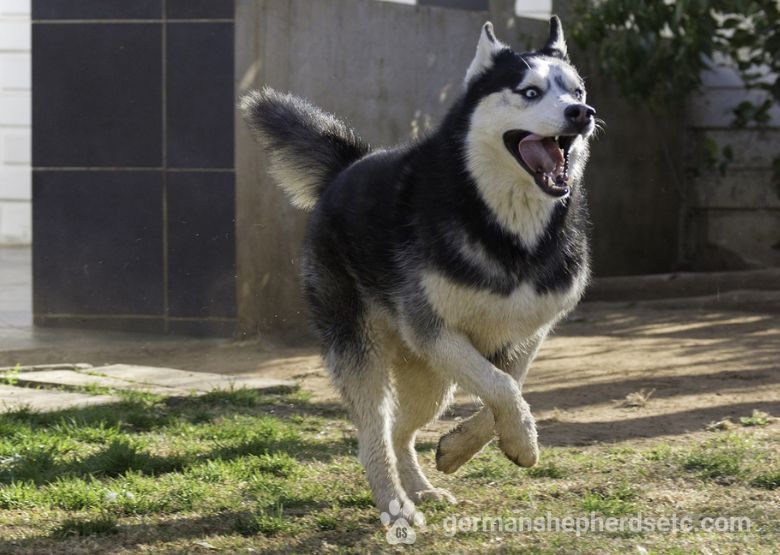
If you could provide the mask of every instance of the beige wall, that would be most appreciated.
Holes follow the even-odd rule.
[[[307,0],[243,0],[238,2],[237,27],[237,92],[266,84],[301,95],[350,122],[373,145],[388,145],[403,140],[437,121],[460,89],[464,71],[472,57],[481,24],[486,19],[486,13],[413,6],[369,0],[332,0],[324,3]],[[241,329],[250,334],[257,330],[298,327],[304,318],[298,276],[305,214],[293,209],[263,171],[264,161],[242,122],[237,123],[237,216],[239,316]]]

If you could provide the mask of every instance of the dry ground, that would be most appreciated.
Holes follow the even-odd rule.
[[[547,445],[577,445],[601,441],[614,442],[640,438],[671,437],[702,429],[706,424],[719,419],[749,415],[754,408],[780,416],[780,292],[745,292],[728,303],[720,302],[714,310],[708,298],[635,303],[585,303],[546,340],[531,370],[525,389],[527,398],[544,429],[540,439]],[[338,396],[331,386],[315,346],[304,340],[303,345],[288,337],[284,342],[267,338],[243,342],[212,340],[182,340],[105,335],[28,350],[0,352],[0,366],[69,362],[145,364],[185,369],[296,380],[316,401],[337,402]],[[452,419],[470,413],[474,406],[467,395],[459,395],[455,406],[441,422],[431,426],[432,431],[447,428]],[[623,402],[629,394],[651,392],[648,402],[639,407]]]

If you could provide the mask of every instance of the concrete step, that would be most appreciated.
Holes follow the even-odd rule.
[[[74,387],[85,387],[94,386],[125,390],[135,390],[164,395],[171,395],[179,392],[175,389],[130,381],[71,370],[43,370],[39,371],[21,372],[17,374],[0,374],[0,380],[11,375],[19,385],[33,386]],[[88,372],[94,372],[91,367]]]
[[[91,368],[91,372],[113,378],[124,380],[138,384],[145,384],[172,388],[181,392],[208,392],[217,389],[221,390],[246,388],[267,390],[272,389],[290,390],[298,387],[294,381],[240,376],[233,376],[213,373],[197,372],[166,368],[118,364],[114,365]]]
[[[202,394],[217,390],[246,389],[267,390],[294,390],[298,385],[293,381],[186,371],[168,368],[118,364],[98,367],[67,365],[51,365],[35,367],[26,367],[27,371],[21,371],[17,368],[6,368],[0,374],[0,380],[6,380],[7,384],[0,384],[0,413],[28,406],[35,411],[48,411],[115,402],[121,400],[117,395],[94,395],[80,392],[55,390],[50,388],[71,388],[97,386],[120,390],[144,391],[167,396],[184,396],[192,394]]]
[[[90,370],[92,365],[84,363],[78,363],[74,364],[47,364],[28,366],[22,366],[20,365],[16,366],[0,367],[0,374],[8,372],[30,372],[35,371],[35,372],[47,370],[73,370],[77,371]]]
[[[12,411],[27,407],[34,411],[40,412],[60,410],[71,408],[91,406],[111,403],[120,401],[118,397],[106,395],[92,395],[85,393],[30,388],[5,385],[0,385],[0,412]]]
[[[582,306],[602,307],[650,309],[671,311],[676,310],[698,310],[750,312],[762,314],[780,314],[780,291],[746,290],[733,290],[714,295],[710,295],[691,297],[653,299],[635,301],[615,302],[592,302]]]
[[[666,274],[606,277],[596,277],[586,291],[584,298],[585,303],[598,301],[609,302],[638,301],[716,295],[729,291],[761,290],[766,291],[780,291],[780,267],[760,270],[698,273],[685,272]]]

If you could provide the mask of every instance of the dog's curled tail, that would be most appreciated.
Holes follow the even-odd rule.
[[[324,188],[338,173],[370,151],[370,147],[361,140],[353,130],[332,115],[322,111],[305,100],[290,94],[284,94],[266,86],[263,90],[249,92],[241,98],[240,105],[245,120],[269,152],[270,172],[290,198],[292,204],[305,210],[313,209]]]

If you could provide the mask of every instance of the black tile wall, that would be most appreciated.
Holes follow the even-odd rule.
[[[162,129],[162,45],[161,24],[35,24],[32,31],[33,65],[33,166],[117,167],[160,166],[162,159],[161,145]]]
[[[235,180],[233,172],[168,172],[167,179],[168,263],[169,267],[168,280],[169,314],[173,316],[198,317],[233,317],[236,313],[235,280],[235,246],[234,229],[235,207]]]
[[[85,327],[224,336],[234,332],[236,320],[235,263],[235,224],[233,26],[233,0],[33,0],[33,272],[34,320],[37,325]]]
[[[163,260],[161,247],[163,240],[161,209],[162,189],[162,173],[157,171],[37,171],[33,177],[33,256],[34,310],[35,314],[163,314]]]
[[[103,19],[159,19],[162,14],[162,0],[32,0],[32,16],[33,20],[76,19],[84,20]]]
[[[232,23],[182,23],[169,25],[167,33],[167,161],[169,167],[232,168],[234,163],[233,148],[233,40],[234,32]]]
[[[234,16],[234,4],[233,0],[167,0],[166,5],[167,18],[175,18],[196,19],[201,18],[232,19]]]

